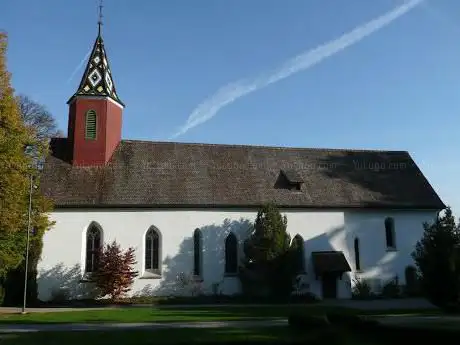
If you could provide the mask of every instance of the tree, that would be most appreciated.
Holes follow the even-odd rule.
[[[39,186],[39,178],[35,163],[35,160],[45,156],[47,152],[47,146],[36,138],[32,136],[22,119],[16,97],[10,83],[11,76],[6,67],[6,60],[7,38],[6,34],[0,32],[0,283],[5,289],[5,295],[14,290],[23,291],[23,281],[12,289],[8,289],[8,276],[12,270],[17,269],[24,260],[28,220],[28,205],[30,184],[29,177],[35,175],[35,184]],[[31,239],[31,254],[41,251],[41,239],[43,234],[52,224],[48,219],[47,214],[51,209],[51,203],[37,193],[33,193],[31,224],[35,234]],[[24,151],[27,146],[35,147],[35,153],[33,157]],[[38,254],[36,260],[40,259]],[[30,272],[33,271],[33,265]]]
[[[441,214],[433,224],[424,223],[424,235],[419,242],[417,242],[415,250],[412,254],[416,264],[420,278],[422,290],[428,299],[434,304],[440,307],[444,307],[458,303],[459,297],[459,283],[460,271],[459,258],[457,254],[460,243],[459,229],[452,214],[451,208],[447,208],[442,216]]]
[[[5,34],[0,33],[0,277],[4,277],[8,269],[16,267],[20,263],[23,251],[17,249],[24,248],[23,237],[17,236],[19,231],[24,228],[24,219],[23,214],[26,209],[25,197],[27,190],[27,160],[22,153],[23,148],[28,140],[27,132],[20,118],[18,108],[14,98],[14,91],[10,85],[10,75],[6,69],[6,51],[7,43]]]
[[[101,251],[97,270],[93,274],[92,278],[96,285],[100,289],[102,297],[103,296],[109,295],[112,300],[116,300],[125,295],[130,289],[135,277],[138,275],[138,272],[133,270],[133,266],[137,263],[135,259],[134,248],[130,247],[124,253],[117,242],[114,241],[110,244],[109,244]]]
[[[34,137],[39,141],[46,141],[53,137],[63,137],[63,134],[57,127],[56,121],[46,107],[34,101],[27,96],[23,95],[19,95],[17,98],[20,113],[24,123]]]
[[[286,216],[282,216],[276,206],[272,204],[268,204],[259,209],[251,234],[244,244],[245,259],[240,269],[240,277],[245,294],[262,294],[281,297],[291,292],[292,288],[292,275],[290,261],[291,257],[290,244],[290,236],[287,232],[287,220]]]

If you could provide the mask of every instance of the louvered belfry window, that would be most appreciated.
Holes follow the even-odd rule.
[[[97,116],[95,111],[93,110],[89,110],[86,114],[85,138],[87,139],[94,140],[96,139],[97,123]]]

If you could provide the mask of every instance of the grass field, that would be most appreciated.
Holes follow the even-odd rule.
[[[321,344],[331,344],[327,337],[314,332],[307,333],[298,333],[287,327],[272,327],[274,328],[233,329],[166,329],[151,331],[122,331],[100,332],[96,331],[88,332],[46,332],[22,334],[0,334],[0,345],[31,345],[35,344],[58,345],[94,345],[101,345],[134,344],[138,345],[153,344],[159,345],[180,344],[229,344],[233,343],[246,344],[308,344],[312,345]],[[349,334],[340,336],[339,345],[381,345],[376,343],[364,342]]]
[[[190,307],[186,308],[138,307],[98,310],[93,310],[62,312],[31,313],[26,315],[16,314],[0,314],[0,324],[16,323],[81,323],[96,322],[100,323],[107,322],[125,323],[148,322],[184,322],[238,320],[244,320],[274,318],[287,318],[292,311],[302,311],[302,313],[315,314],[325,313],[329,311],[358,314],[376,315],[389,314],[409,314],[413,313],[422,314],[432,314],[437,312],[432,310],[422,310],[416,311],[410,310],[387,310],[361,311],[345,308],[318,306],[319,305],[311,306],[291,305],[293,306],[237,306],[215,307]]]
[[[444,323],[441,318],[434,317],[435,322],[428,322],[418,325],[422,327],[393,337],[386,329],[379,335],[362,333],[338,327],[322,331],[315,328],[309,331],[300,332],[286,326],[255,328],[187,328],[144,330],[119,330],[75,332],[71,331],[6,334],[0,333],[0,345],[31,345],[35,344],[64,345],[101,345],[134,344],[138,345],[151,344],[161,345],[180,344],[194,345],[203,344],[250,344],[281,345],[285,344],[334,345],[383,345],[409,336],[413,339],[420,331],[430,328],[446,329],[455,327],[455,321]],[[420,319],[402,315],[414,315],[414,310],[401,310],[361,311],[335,307],[294,305],[292,306],[244,306],[171,308],[153,307],[144,307],[66,312],[38,312],[25,315],[15,314],[0,315],[0,325],[36,323],[49,324],[69,323],[138,322],[184,322],[280,318],[287,318],[290,313],[296,310],[308,314],[323,314],[332,311],[353,314],[371,314],[375,315],[390,314],[395,315],[394,319],[406,319],[405,326],[412,328],[418,324],[409,321]],[[437,312],[432,310],[416,310],[417,315],[425,316]],[[444,344],[457,344],[457,342],[440,341]],[[437,337],[429,343],[437,343],[441,339]],[[421,336],[422,341],[427,337]]]
[[[108,332],[95,331],[87,332],[44,332],[34,333],[0,334],[0,345],[33,345],[37,344],[58,345],[119,345],[133,344],[140,345],[154,344],[159,345],[181,344],[194,345],[208,344],[247,345],[254,344],[275,345],[299,344],[318,345],[385,345],[409,339],[421,344],[441,344],[445,345],[458,344],[458,333],[453,334],[451,338],[442,336],[423,338],[417,336],[417,330],[411,331],[411,333],[395,334],[388,336],[384,334],[364,334],[360,332],[353,332],[341,329],[322,331],[313,330],[305,332],[296,331],[288,327],[273,327],[269,328],[258,328],[242,329],[234,328],[212,329],[161,329],[153,331],[125,331],[115,330]]]

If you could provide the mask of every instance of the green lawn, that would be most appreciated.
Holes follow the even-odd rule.
[[[85,332],[47,332],[20,334],[0,334],[0,345],[33,345],[37,344],[56,345],[115,345],[120,344],[124,345],[131,344],[139,345],[150,344],[162,345],[177,344],[223,344],[239,343],[248,344],[252,343],[280,345],[285,344],[305,344],[314,345],[318,344],[325,345],[381,345],[376,343],[364,342],[349,335],[336,336],[337,342],[331,342],[331,335],[325,334],[320,335],[314,332],[300,334],[287,327],[271,327],[273,328],[234,329],[166,329],[151,331],[119,331],[101,332],[97,331]]]
[[[135,308],[124,308],[104,310],[98,310],[63,312],[32,313],[24,315],[16,314],[0,315],[0,324],[5,323],[67,323],[90,322],[118,322],[122,323],[137,322],[181,322],[236,320],[270,318],[286,318],[291,310],[299,309],[296,307],[292,308],[286,307],[250,307],[246,308],[242,307],[204,308],[182,308],[139,307]]]
[[[343,308],[319,306],[320,305],[310,306],[291,305],[293,306],[269,306],[265,307],[257,306],[248,306],[206,307],[172,308],[152,307],[122,308],[116,309],[62,312],[31,313],[26,315],[16,314],[0,314],[0,324],[15,323],[68,323],[107,322],[127,323],[132,322],[181,322],[212,321],[235,320],[277,318],[287,318],[292,311],[302,311],[303,313],[314,314],[324,313],[328,311],[340,311],[344,313],[375,314],[373,315],[392,314],[401,314],[414,313],[414,311],[403,310],[367,311],[366,312]],[[432,310],[428,311],[417,311],[418,314],[435,313]]]

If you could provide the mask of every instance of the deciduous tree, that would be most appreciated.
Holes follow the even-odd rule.
[[[24,259],[28,220],[28,206],[30,187],[30,175],[35,176],[35,185],[39,187],[39,176],[36,166],[35,161],[44,157],[47,152],[47,146],[32,135],[22,119],[16,97],[10,82],[11,77],[6,65],[7,37],[5,33],[0,32],[0,285],[4,285],[7,295],[9,284],[5,282],[9,273],[23,263]],[[44,198],[34,189],[32,206],[31,223],[34,233],[31,239],[31,254],[41,252],[41,241],[42,235],[51,225],[46,214],[51,210],[51,203]],[[27,146],[34,147],[35,155],[33,156],[26,154],[25,150]],[[10,290],[22,291],[23,285],[19,285]],[[36,262],[39,258],[39,254],[36,254]]]
[[[92,279],[101,292],[102,297],[108,295],[111,299],[116,300],[123,296],[128,292],[129,292],[133,282],[138,273],[133,267],[136,263],[134,252],[134,248],[128,248],[125,252],[119,247],[121,246],[114,241],[101,250],[97,271],[93,273]]]
[[[30,138],[20,116],[18,106],[14,96],[14,91],[10,84],[10,75],[6,67],[6,56],[7,40],[5,34],[0,33],[0,276],[4,277],[9,269],[14,268],[21,262],[24,251],[24,234],[27,206],[28,179],[30,162],[23,151]]]
[[[19,112],[27,128],[31,131],[31,135],[36,138],[37,141],[46,142],[53,137],[63,137],[63,133],[58,128],[55,119],[45,106],[33,100],[29,97],[25,95],[19,95],[17,98],[17,102],[19,106]]]

